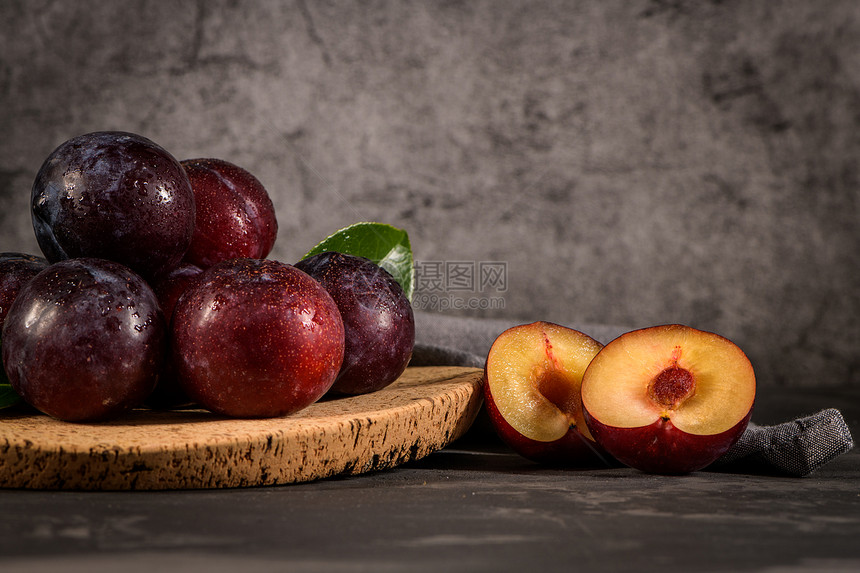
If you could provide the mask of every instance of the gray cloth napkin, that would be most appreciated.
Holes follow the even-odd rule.
[[[810,416],[771,426],[762,426],[752,423],[734,446],[708,469],[754,473],[774,473],[800,477],[808,475],[829,461],[851,449],[854,443],[849,428],[839,410],[827,409]],[[416,311],[416,343],[411,366],[436,366],[449,365],[483,367],[488,352],[495,338],[505,330],[525,321],[455,317]],[[568,325],[605,344],[629,330],[620,326],[592,324]]]

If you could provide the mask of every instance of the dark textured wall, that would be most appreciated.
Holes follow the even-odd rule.
[[[507,262],[507,290],[473,289],[472,299],[502,296],[504,308],[460,313],[638,326],[679,321],[729,336],[749,352],[763,384],[860,384],[860,253],[858,201],[860,142],[860,8],[855,0],[732,1],[312,2],[199,2],[3,1],[0,11],[0,250],[37,251],[27,210],[31,183],[44,157],[64,139],[89,131],[118,128],[148,136],[180,158],[216,156],[249,168],[269,188],[277,208],[281,231],[273,256],[291,263],[329,232],[358,220],[380,220],[406,228],[421,261]]]

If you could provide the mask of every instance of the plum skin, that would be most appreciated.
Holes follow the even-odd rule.
[[[414,346],[415,331],[413,310],[401,287],[387,271],[366,258],[335,252],[323,252],[296,263],[296,267],[314,277],[331,295],[337,305],[343,319],[345,332],[345,354],[342,368],[331,389],[332,393],[356,395],[377,391],[389,385],[401,375],[409,363]]]
[[[195,197],[196,213],[195,231],[184,260],[203,268],[207,268],[223,260],[234,258],[266,258],[275,244],[278,228],[274,206],[266,190],[259,180],[246,170],[227,161],[211,158],[182,160],[181,164],[189,179]]]
[[[305,408],[323,396],[332,385],[343,360],[344,344],[343,322],[334,302],[322,286],[305,273],[287,264],[269,260],[247,259],[229,259],[207,269],[179,299],[174,310],[171,329],[172,359],[181,387],[190,398],[212,412],[232,417],[255,418],[284,416]]]
[[[194,197],[188,177],[179,162],[168,152],[147,138],[127,132],[106,131],[90,133],[75,137],[58,146],[43,163],[35,179],[31,194],[31,215],[36,238],[45,257],[52,263],[69,258],[90,257],[107,259],[122,263],[148,280],[176,266],[182,259],[191,242],[195,221]]]
[[[22,286],[50,264],[44,258],[23,253],[11,252],[0,253],[0,333],[9,310]],[[8,379],[0,363],[0,384],[8,384]],[[0,344],[2,344],[2,337],[0,337]]]
[[[156,385],[166,352],[166,325],[154,293],[141,277],[122,265],[111,261],[81,257],[55,263],[39,273],[22,287],[10,310],[3,328],[3,361],[13,389],[28,403],[42,412],[64,421],[77,422],[101,421],[113,418],[142,403]]]
[[[22,253],[11,252],[0,253],[0,328],[1,330],[7,314],[18,293],[23,285],[41,271],[45,269],[49,264],[45,258]]]
[[[166,320],[169,323],[172,317],[173,311],[178,300],[181,296],[197,279],[203,271],[200,267],[186,262],[182,262],[176,267],[150,283],[159,301]]]
[[[585,409],[584,412],[589,429],[600,444],[622,463],[646,473],[669,475],[681,475],[691,473],[705,468],[716,461],[738,441],[748,426],[752,413],[752,409],[733,427],[721,433],[712,435],[693,435],[679,429],[672,424],[671,420],[660,418],[648,426],[629,428],[616,428],[601,423]]]

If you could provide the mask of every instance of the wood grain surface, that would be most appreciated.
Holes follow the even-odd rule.
[[[342,474],[357,474],[391,467],[426,456],[461,436],[472,423],[481,405],[481,371],[473,368],[447,367],[410,367],[393,385],[369,395],[323,400],[291,416],[264,420],[229,419],[201,410],[162,412],[139,409],[109,423],[76,424],[59,421],[44,415],[10,411],[0,412],[0,488],[97,490],[133,490],[223,488],[296,483]]]

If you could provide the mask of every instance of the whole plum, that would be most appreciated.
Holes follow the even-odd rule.
[[[152,287],[158,299],[168,325],[170,324],[176,303],[181,296],[197,279],[203,271],[198,267],[189,263],[184,262],[152,283]],[[170,360],[168,360],[156,387],[146,401],[146,405],[155,409],[172,409],[191,405],[191,401],[182,389],[177,378],[176,369]]]
[[[156,385],[166,351],[166,326],[154,292],[140,276],[116,262],[90,258],[61,261],[46,268],[23,286],[8,313],[3,330],[3,361],[13,389],[29,404],[45,413],[65,421],[82,422],[109,419],[141,404]]]
[[[175,267],[182,259],[191,242],[195,219],[194,197],[188,177],[179,162],[163,148],[143,136],[124,132],[94,132],[70,139],[55,149],[41,166],[32,188],[31,201],[32,220],[38,244],[49,262],[79,257],[92,257],[112,260],[122,263],[148,279]]]
[[[208,158],[182,161],[194,192],[196,208],[196,225],[191,244],[185,257],[187,261],[203,268],[207,268],[223,260],[234,258],[264,258],[270,253],[276,239],[278,227],[274,206],[266,190],[257,178],[245,169],[223,160]]]
[[[322,286],[306,274],[289,265],[269,260],[247,259],[229,259],[207,269],[179,299],[174,310],[171,329],[173,360],[182,388],[191,399],[213,412],[234,417],[277,417],[297,411],[322,398],[333,382],[343,361],[344,333],[342,320],[334,302]]]
[[[335,252],[325,252],[306,258],[295,265],[313,277],[332,295],[344,321],[345,338],[345,354],[342,368],[332,388],[333,393],[357,395],[376,391],[390,384],[401,375],[409,363],[414,345],[415,328],[413,310],[401,287],[387,271],[366,258]]]

